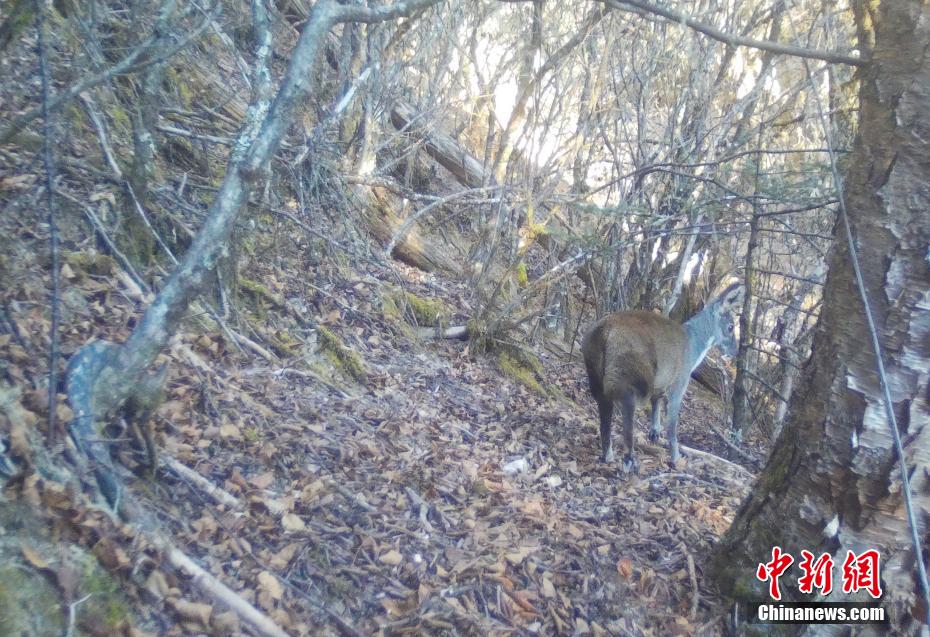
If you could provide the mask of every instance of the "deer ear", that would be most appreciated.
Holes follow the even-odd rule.
[[[737,282],[728,286],[718,297],[718,301],[724,310],[730,312],[736,310],[741,304],[743,299],[744,289],[742,283]]]

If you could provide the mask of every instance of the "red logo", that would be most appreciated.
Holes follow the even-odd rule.
[[[843,576],[843,593],[852,593],[865,589],[873,598],[877,599],[881,597],[882,593],[880,582],[879,569],[880,558],[878,550],[870,549],[858,556],[852,551],[848,551],[842,566]]]
[[[851,594],[865,589],[874,599],[879,599],[882,595],[880,579],[880,553],[874,549],[869,549],[858,555],[851,550],[847,551],[846,557],[842,564],[842,593]],[[817,559],[811,551],[801,550],[802,560],[797,564],[803,573],[798,579],[798,589],[800,593],[812,594],[818,589],[823,596],[829,595],[833,590],[833,578],[834,560],[829,553],[822,553]],[[773,546],[771,561],[758,564],[756,575],[758,580],[769,583],[769,593],[772,599],[778,601],[782,599],[779,583],[779,579],[795,561],[793,556],[782,551],[780,547]]]
[[[772,560],[767,563],[760,563],[757,569],[756,576],[761,582],[769,581],[769,593],[772,598],[776,600],[781,600],[781,594],[778,583],[778,579],[790,566],[794,562],[794,558],[790,555],[782,552],[779,546],[772,547]]]
[[[798,580],[800,593],[812,594],[815,587],[824,595],[828,595],[833,589],[833,573],[834,561],[828,553],[822,553],[815,563],[813,554],[806,550],[802,550],[802,561],[798,564],[804,573]]]

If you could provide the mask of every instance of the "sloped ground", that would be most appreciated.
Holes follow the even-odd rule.
[[[278,274],[277,292],[303,306],[363,358],[368,380],[363,385],[337,373],[328,383],[320,382],[315,330],[307,331],[300,355],[273,363],[233,349],[220,334],[194,328],[177,338],[167,357],[171,364],[167,399],[155,421],[161,450],[233,495],[243,509],[216,504],[200,490],[162,469],[152,481],[141,469],[131,486],[185,551],[292,634],[528,634],[661,635],[716,634],[723,610],[702,576],[702,562],[729,522],[749,482],[717,464],[691,457],[683,469],[666,468],[667,452],[640,440],[641,476],[631,477],[598,462],[595,417],[580,364],[542,355],[546,380],[565,397],[546,398],[501,373],[491,357],[472,355],[462,341],[414,340],[400,323],[382,317],[384,290],[403,279],[406,289],[455,309],[468,305],[462,286],[396,266],[391,269],[368,266],[298,298],[315,273],[297,267]],[[208,604],[167,569],[131,529],[117,528],[88,505],[73,500],[50,507],[67,531],[63,537],[92,549],[116,577],[128,583],[136,615],[122,629],[125,634],[234,634],[239,628],[229,614]],[[122,339],[140,311],[111,274],[95,275],[66,269],[64,348],[66,355],[90,337]],[[21,333],[38,345],[47,329],[42,286],[23,285],[14,296]],[[10,361],[4,373],[24,387],[41,385],[42,361],[5,334],[0,358]],[[706,449],[712,440],[702,423],[716,419],[717,404],[694,398],[693,387],[683,411],[682,441]],[[41,392],[26,391],[21,401],[41,430],[44,417]],[[117,448],[125,464],[133,467],[141,456],[124,444]],[[44,481],[36,497],[47,502],[62,488]],[[506,464],[523,459],[522,471],[505,473]],[[35,235],[25,242],[39,252],[41,244]],[[36,282],[41,272],[33,269],[24,276]]]
[[[290,225],[272,225],[261,209],[244,237],[251,242],[249,278],[337,336],[362,357],[367,379],[360,383],[343,374],[318,350],[323,331],[308,328],[260,298],[241,296],[231,319],[233,328],[282,356],[274,362],[235,347],[197,308],[162,359],[170,364],[167,399],[154,420],[163,460],[175,459],[232,495],[236,502],[222,505],[164,467],[149,478],[127,432],[116,429],[108,442],[123,464],[137,471],[126,476],[133,490],[181,549],[295,635],[717,634],[723,610],[701,573],[712,542],[725,530],[750,481],[725,466],[692,456],[684,468],[668,469],[666,450],[641,444],[639,478],[598,462],[595,416],[580,363],[541,353],[545,380],[560,398],[543,397],[500,371],[492,356],[473,354],[463,342],[414,339],[403,321],[385,319],[384,298],[398,284],[426,299],[441,299],[452,312],[450,323],[462,323],[470,312],[469,295],[459,282],[421,275],[400,265],[360,265],[340,252],[319,259],[320,240]],[[64,609],[74,608],[78,635],[248,634],[231,614],[203,599],[189,581],[179,580],[139,530],[115,523],[52,472],[41,479],[27,470],[6,482],[0,503],[21,502],[35,519],[0,524],[5,560],[17,535],[24,569],[49,580]],[[62,434],[46,431],[49,269],[38,134],[31,130],[19,143],[0,149],[0,302],[0,388],[18,391],[12,408],[0,395],[0,437],[11,447],[19,468],[62,465]],[[63,111],[58,188],[74,197],[59,200],[62,231],[62,360],[93,337],[122,342],[145,308],[111,260],[94,256],[98,242],[82,219],[82,204],[114,215],[108,227],[125,234],[121,187],[108,172],[94,128],[78,106]],[[183,138],[165,138],[157,161],[164,178],[153,192],[153,216],[183,244],[184,230],[195,231],[224,164],[226,147],[189,145]],[[238,96],[235,64],[206,44],[177,65],[186,71],[171,81],[178,107],[164,112],[198,133],[232,136],[240,116],[220,87]],[[29,35],[5,56],[4,119],[33,105],[35,57]],[[717,420],[718,403],[692,389],[682,414],[682,441],[694,447],[720,450],[707,425]],[[131,155],[130,129],[116,93],[101,89],[95,99],[109,121],[113,150],[121,159]],[[190,115],[185,92],[231,111],[206,123]],[[76,577],[91,554],[114,581]],[[320,211],[306,221],[324,236],[337,236]],[[143,275],[156,287],[166,274],[153,264]],[[78,560],[44,548],[56,544],[82,554]],[[60,395],[58,419],[66,424],[73,415]],[[347,225],[338,206],[332,208],[331,227]],[[276,183],[272,194],[280,200],[287,187]],[[72,58],[61,38],[61,60]],[[58,62],[59,75],[72,68]]]

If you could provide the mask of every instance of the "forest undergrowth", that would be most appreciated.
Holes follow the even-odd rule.
[[[637,435],[642,463],[638,477],[598,461],[595,412],[577,356],[567,360],[536,348],[543,367],[541,392],[503,372],[493,355],[474,353],[464,341],[421,338],[386,299],[400,280],[407,292],[454,309],[469,306],[466,284],[396,264],[357,263],[323,275],[296,263],[249,274],[268,287],[268,296],[288,299],[319,322],[295,337],[273,327],[283,321],[265,299],[247,303],[266,332],[292,344],[290,355],[268,359],[236,348],[221,332],[192,320],[160,359],[170,364],[165,399],[154,420],[161,467],[151,478],[138,451],[125,441],[113,448],[124,465],[137,468],[128,483],[183,550],[292,634],[509,634],[680,635],[717,633],[724,610],[702,576],[703,559],[729,524],[750,483],[751,473],[693,456],[676,469],[667,466],[667,450],[647,443],[642,422]],[[123,589],[133,610],[120,623],[127,634],[235,633],[239,628],[235,616],[201,599],[188,583],[160,569],[152,550],[131,528],[119,526],[61,484],[36,478],[7,485],[6,498],[39,503],[51,537],[85,546],[118,580],[135,583]],[[63,357],[91,338],[122,339],[142,309],[118,278],[114,263],[94,251],[86,234],[63,261]],[[43,232],[26,219],[6,218],[4,231],[23,251],[14,268],[21,284],[13,304],[18,334],[0,335],[3,375],[21,387],[38,387],[47,368],[39,353],[48,333],[46,284],[41,255]],[[725,454],[708,424],[719,424],[721,402],[692,384],[682,412],[683,444]],[[29,389],[19,396],[19,430],[5,408],[12,430],[34,441],[45,435],[45,394]],[[181,463],[226,493],[221,502],[169,469],[167,462]],[[330,340],[352,353],[363,376],[347,372],[343,359],[326,351]],[[89,616],[81,626],[109,626],[113,618]],[[72,417],[61,395],[59,421]]]

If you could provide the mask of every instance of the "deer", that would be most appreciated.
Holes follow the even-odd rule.
[[[634,416],[637,409],[649,401],[651,408],[650,441],[658,442],[661,432],[660,403],[665,402],[670,461],[674,466],[681,456],[677,438],[680,405],[692,373],[715,345],[726,358],[735,356],[738,344],[734,331],[734,312],[742,297],[742,285],[734,282],[708,302],[703,309],[683,324],[649,311],[621,311],[604,316],[589,329],[582,340],[582,352],[589,381],[589,389],[598,406],[600,426],[601,461],[610,464],[614,459],[611,436],[613,410],[617,404],[622,412],[625,446],[624,473],[638,473],[634,450]]]

